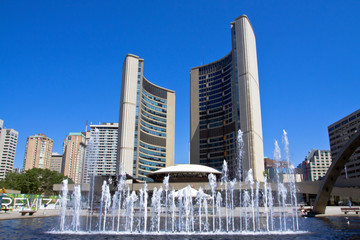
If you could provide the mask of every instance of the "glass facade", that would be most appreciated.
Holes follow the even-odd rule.
[[[263,181],[264,177],[263,173],[264,165],[262,131],[260,98],[255,35],[247,16],[243,15],[231,22],[231,31],[232,49],[227,55],[220,59],[208,64],[192,68],[190,74],[190,163],[206,165],[221,170],[224,159],[228,164],[230,177],[243,176],[245,171],[252,169],[254,178],[259,181]],[[239,128],[243,133],[243,146],[244,150],[240,160],[237,155],[237,148],[236,139]],[[241,173],[235,170],[241,168]]]
[[[152,181],[152,179],[145,177],[150,173],[166,166],[166,147],[155,143],[164,141],[167,135],[167,105],[166,92],[152,84],[143,77],[141,77],[140,88],[138,92],[138,98],[142,100],[137,102],[137,108],[141,108],[140,118],[137,113],[136,126],[137,136],[135,144],[137,152],[134,151],[134,159],[138,159],[137,164],[134,164],[134,174],[140,181]],[[145,139],[139,138],[139,134],[142,137],[144,133],[149,137],[160,141],[151,141],[151,143]],[[166,93],[158,94],[159,90]]]
[[[233,57],[232,52],[224,58],[214,63],[199,68],[199,118],[200,140],[200,163],[217,169],[221,170],[224,159],[231,163],[230,160],[234,158],[234,154],[236,149],[235,122],[234,101],[233,96],[234,82],[232,61]]]
[[[136,173],[137,157],[138,133],[138,129],[139,113],[139,100],[141,83],[142,73],[142,66],[143,62],[139,61],[138,67],[137,84],[137,93],[136,104],[135,123],[135,127],[134,146],[133,165],[133,174],[135,177]]]
[[[140,181],[152,181],[147,175],[164,167],[171,166],[174,164],[175,109],[175,92],[153,84],[144,77],[144,60],[133,54],[128,54],[124,60],[122,77],[118,134],[119,137],[116,169],[118,174],[123,171]]]

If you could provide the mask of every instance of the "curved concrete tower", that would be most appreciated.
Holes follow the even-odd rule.
[[[123,165],[126,173],[142,181],[153,181],[146,176],[152,172],[162,168],[174,165],[174,145],[175,123],[175,95],[174,91],[157,86],[148,81],[143,75],[144,60],[132,54],[128,54],[124,61],[123,68],[119,119],[118,156],[117,173]]]
[[[240,128],[243,132],[244,146],[244,154],[242,163],[243,175],[251,168],[254,174],[254,180],[263,181],[264,164],[262,131],[260,99],[255,34],[246,15],[237,18],[231,25],[232,51],[220,60],[198,67],[192,68],[190,72],[191,98],[190,163],[201,164],[220,169],[222,168],[223,160],[227,160],[232,176],[234,176],[237,163],[237,150],[236,145],[237,133]]]

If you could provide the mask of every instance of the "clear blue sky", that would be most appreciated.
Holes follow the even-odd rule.
[[[289,137],[291,158],[296,165],[302,161],[311,148],[329,149],[327,126],[359,108],[360,44],[360,1],[238,1],[42,1],[26,1],[0,0],[0,118],[4,120],[5,126],[19,131],[19,140],[16,154],[15,167],[22,167],[27,137],[41,132],[54,140],[54,152],[62,152],[62,141],[69,132],[84,131],[86,120],[93,123],[104,122],[118,122],[122,65],[126,53],[132,53],[145,59],[144,74],[152,83],[176,91],[176,116],[175,159],[176,163],[188,162],[190,105],[189,100],[189,72],[191,68],[202,64],[202,52],[204,48],[205,64],[224,57],[231,49],[230,21],[243,14],[247,15],[256,33],[265,156],[272,157],[275,138],[281,142],[282,129],[286,129]]]

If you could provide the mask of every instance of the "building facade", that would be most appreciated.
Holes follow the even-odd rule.
[[[243,132],[244,150],[241,166],[243,171],[242,176],[248,169],[253,169],[254,179],[263,182],[264,163],[262,130],[259,85],[255,35],[247,16],[241,16],[231,23],[232,49],[226,56],[219,60],[199,67],[192,68],[190,72],[191,112],[190,129],[190,163],[206,165],[221,170],[224,159],[226,159],[234,177],[237,164],[237,133],[240,128]]]
[[[51,161],[50,170],[60,172],[58,173],[62,173],[62,169],[63,155],[62,155],[58,153],[52,153]]]
[[[329,150],[320,150],[312,149],[308,154],[305,159],[301,164],[301,165],[303,176],[304,181],[314,181],[321,180],[326,174],[329,168],[332,163],[332,159],[331,154]]]
[[[174,146],[175,124],[175,92],[155,85],[146,79],[143,74],[144,64],[144,60],[134,55],[128,54],[125,59],[123,66],[119,122],[119,129],[118,158],[117,173],[123,166],[126,173],[135,177],[141,181],[152,181],[152,179],[146,177],[149,173],[174,164]]]
[[[38,134],[28,137],[27,140],[25,153],[24,164],[24,168],[23,166],[24,171],[34,168],[50,169],[51,163],[51,158],[53,147],[53,140],[49,138],[44,134]]]
[[[3,120],[0,119],[0,179],[5,179],[7,171],[8,172],[13,172],[13,168],[14,164],[16,150],[18,138],[18,132],[13,129],[7,129],[3,128]]]
[[[289,166],[287,161],[279,161],[268,158],[264,158],[264,163],[265,173],[269,176],[267,176],[270,181],[273,182],[277,182],[276,175],[279,174],[279,176],[282,180],[283,179],[283,175],[287,173]]]
[[[22,174],[23,173],[23,169],[21,168],[13,168],[13,172],[15,173]]]
[[[91,124],[90,126],[91,130],[86,135],[88,142],[91,137],[96,135],[98,151],[95,157],[97,159],[90,159],[93,161],[85,163],[85,173],[84,175],[85,183],[89,183],[89,173],[96,175],[116,175],[117,165],[117,155],[118,133],[118,123],[103,123],[101,124]]]
[[[328,126],[328,130],[330,146],[331,154],[333,159],[336,159],[338,155],[342,150],[344,146],[351,137],[360,130],[360,109],[347,116]],[[345,165],[345,169],[341,173],[341,178],[346,179],[356,179],[354,178],[360,179],[360,148],[359,146],[351,157],[349,162]]]
[[[76,185],[82,183],[83,177],[83,172],[85,155],[86,141],[86,136],[82,133],[70,133],[63,142],[63,154],[62,173],[67,176],[73,180]]]

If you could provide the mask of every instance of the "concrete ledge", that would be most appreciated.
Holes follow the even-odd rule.
[[[5,213],[0,213],[0,220],[20,219],[37,218],[50,217],[59,216],[59,210],[57,209],[46,210],[40,209],[42,210],[38,210],[32,215],[27,214],[23,216],[21,215],[21,211],[9,211]]]

